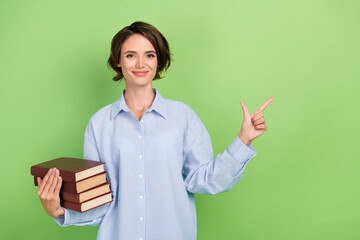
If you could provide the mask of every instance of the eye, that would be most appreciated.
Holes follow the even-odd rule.
[[[149,59],[150,58],[154,58],[156,56],[153,54],[148,54]]]
[[[126,58],[131,58],[135,55],[131,54],[128,54],[127,53]]]

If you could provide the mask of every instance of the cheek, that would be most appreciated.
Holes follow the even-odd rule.
[[[125,71],[130,69],[134,68],[135,64],[135,62],[133,61],[127,61],[123,64],[123,68]]]
[[[150,62],[149,65],[150,65],[152,69],[156,71],[157,69],[158,61],[156,60],[154,60]]]

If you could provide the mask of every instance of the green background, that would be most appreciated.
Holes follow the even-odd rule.
[[[360,1],[307,0],[295,1],[278,0],[236,1],[86,1],[27,1],[0,1],[0,37],[1,163],[1,235],[6,239],[95,239],[98,227],[59,227],[43,210],[30,174],[30,166],[60,156],[82,157],[83,137],[87,121],[100,108],[117,100],[124,86],[111,80],[114,74],[106,65],[112,37],[122,28],[138,20],[151,23],[164,34],[175,57],[166,78],[153,82],[164,97],[185,102],[195,110],[206,126],[212,139],[215,155],[222,153],[239,132],[243,117],[240,101],[245,102],[251,114],[269,97],[274,96],[275,100],[264,111],[268,131],[252,142],[258,154],[247,166],[243,179],[230,191],[216,195],[196,195],[199,240],[238,239],[360,239],[360,184],[359,128],[360,106],[359,102],[360,52]]]

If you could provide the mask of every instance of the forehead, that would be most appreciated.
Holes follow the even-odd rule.
[[[132,50],[138,52],[143,52],[151,50],[155,50],[153,46],[149,40],[143,36],[139,34],[135,34],[131,36],[130,36],[123,44],[121,48],[121,52],[126,52],[124,51]]]

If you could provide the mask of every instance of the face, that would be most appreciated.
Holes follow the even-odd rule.
[[[134,34],[127,39],[122,45],[121,50],[120,63],[116,66],[121,67],[122,71],[124,77],[126,82],[126,86],[137,87],[144,86],[152,84],[152,80],[156,74],[158,62],[156,52],[153,46],[149,40],[143,36],[139,34]]]

